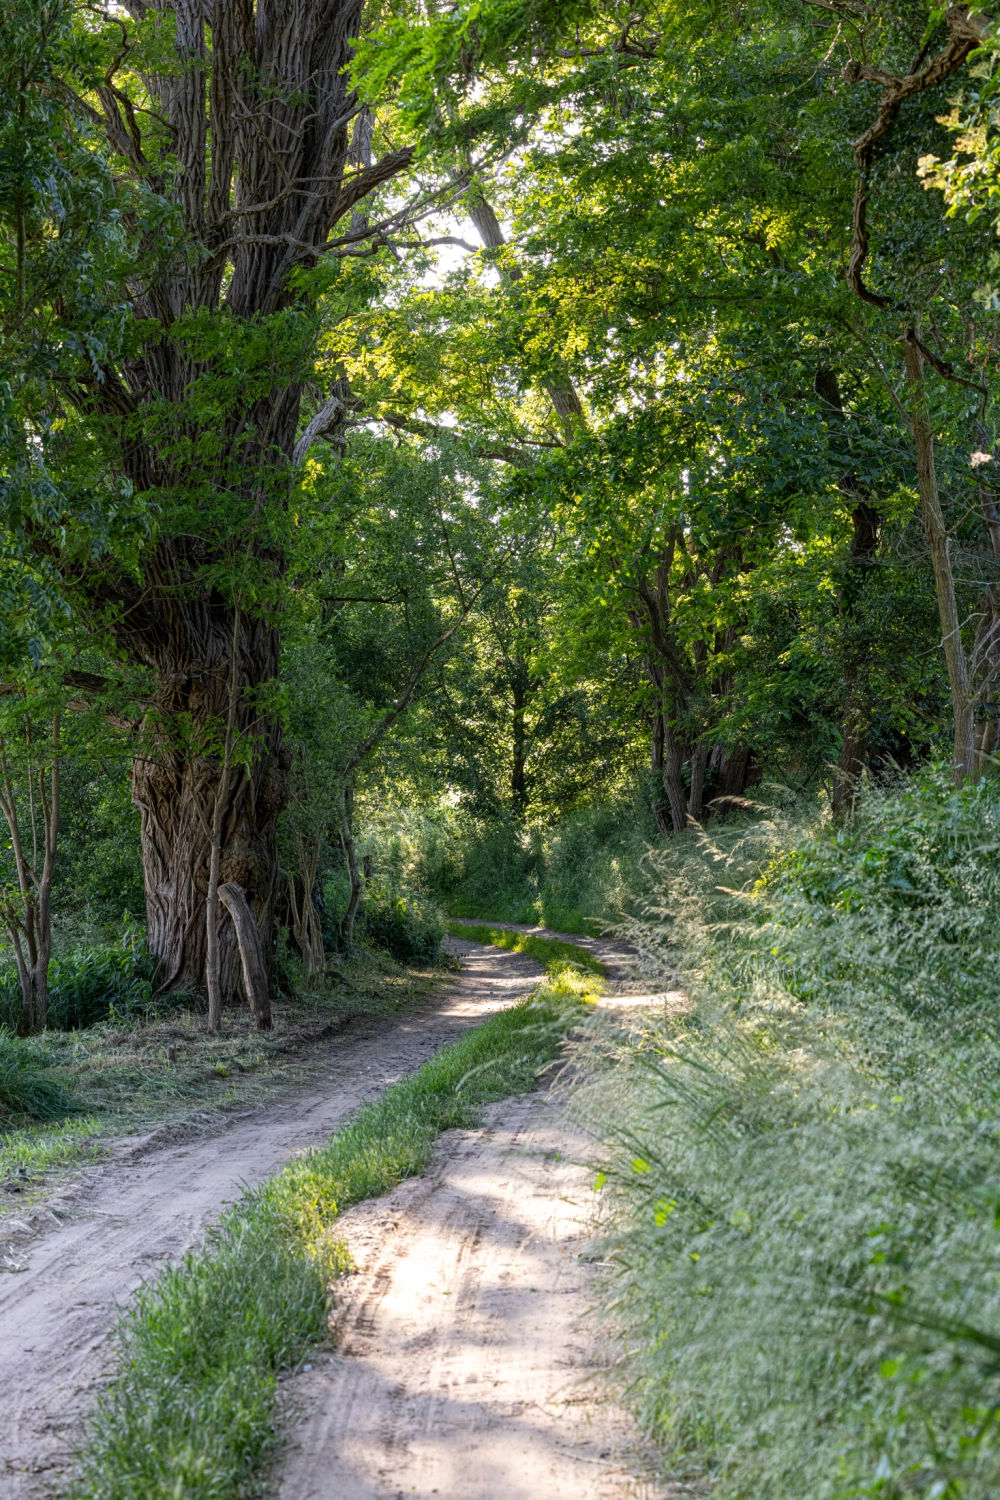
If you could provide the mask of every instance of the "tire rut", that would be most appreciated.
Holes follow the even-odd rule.
[[[460,943],[453,947],[468,954],[461,975],[430,1002],[372,1033],[343,1036],[330,1045],[321,1082],[313,1074],[292,1095],[237,1118],[214,1118],[201,1135],[172,1133],[169,1124],[150,1136],[119,1142],[111,1158],[51,1204],[65,1216],[58,1222],[50,1207],[35,1217],[35,1237],[18,1247],[27,1260],[17,1273],[0,1275],[0,1386],[4,1391],[4,1420],[0,1434],[0,1496],[7,1500],[58,1494],[80,1427],[108,1375],[111,1352],[109,1332],[134,1289],[197,1244],[223,1207],[307,1147],[324,1142],[358,1107],[412,1071],[465,1030],[519,998],[537,982],[541,967],[525,957]]]

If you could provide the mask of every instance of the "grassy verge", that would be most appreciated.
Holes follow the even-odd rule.
[[[0,1222],[7,1213],[19,1213],[51,1184],[38,1173],[55,1173],[101,1154],[96,1139],[150,1130],[167,1120],[207,1124],[214,1115],[257,1105],[271,1093],[307,1076],[324,1058],[333,1038],[352,1022],[379,1023],[392,1019],[437,990],[443,978],[441,969],[402,967],[384,955],[365,953],[323,990],[276,1001],[274,1031],[258,1034],[245,1007],[226,1009],[220,1034],[207,1032],[204,1014],[191,1007],[114,1017],[73,1032],[48,1031],[43,1041],[0,1038],[0,1180],[24,1169],[29,1179],[14,1196],[0,1196]],[[87,1117],[57,1130],[38,1111],[48,1102],[60,1112]],[[19,1066],[6,1068],[9,1083],[18,1082],[17,1098],[9,1086],[5,1105],[4,1076],[9,1053]]]
[[[660,1443],[671,1479],[709,1487],[714,1500],[995,1500],[1000,1493],[1000,1196],[997,1167],[1000,1138],[1000,779],[955,789],[947,762],[885,789],[864,788],[851,822],[837,825],[794,809],[670,845],[647,861],[656,882],[635,941],[691,998],[686,1014],[649,1012],[643,1023],[597,1017],[574,1074],[573,1108],[594,1130],[596,1177],[607,1236],[599,1255],[606,1314],[628,1353],[615,1371],[647,1431]]]
[[[446,923],[447,931],[454,937],[496,946],[506,950],[525,954],[543,965],[548,975],[553,975],[568,965],[604,977],[608,974],[605,966],[594,956],[576,944],[528,933],[522,933],[484,924],[450,921]]]
[[[102,1128],[100,1122],[92,1116],[74,1117],[58,1123],[26,1127],[11,1133],[9,1138],[0,1138],[0,1180],[20,1171],[31,1177],[89,1160],[96,1160],[102,1154],[98,1139]]]
[[[120,1325],[118,1371],[101,1401],[80,1461],[76,1500],[221,1500],[248,1494],[274,1440],[272,1422],[277,1376],[282,1367],[293,1367],[326,1330],[328,1282],[347,1267],[345,1253],[334,1237],[337,1217],[348,1205],[386,1192],[427,1165],[435,1139],[442,1130],[474,1123],[482,1105],[530,1088],[597,987],[583,975],[566,972],[530,1000],[491,1018],[364,1109],[324,1147],[299,1160],[246,1197],[222,1219],[206,1245],[140,1293]]]

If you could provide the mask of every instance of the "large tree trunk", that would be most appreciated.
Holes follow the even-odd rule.
[[[211,814],[220,784],[234,626],[238,625],[236,752],[232,775],[224,787],[218,880],[243,887],[266,954],[270,953],[277,870],[274,821],[288,798],[280,726],[266,711],[262,691],[277,674],[279,645],[273,607],[284,564],[280,516],[291,495],[302,380],[309,378],[318,324],[294,274],[337,247],[330,230],[373,190],[409,165],[409,148],[371,160],[369,114],[366,147],[351,154],[352,123],[360,111],[347,74],[362,21],[363,0],[263,0],[239,7],[220,0],[167,0],[159,14],[173,13],[176,54],[161,76],[130,74],[127,91],[114,82],[115,70],[128,67],[130,35],[97,96],[117,176],[171,202],[172,213],[153,215],[136,251],[141,268],[131,289],[135,328],[126,358],[94,370],[89,355],[69,396],[118,443],[117,482],[153,499],[159,541],[138,547],[134,565],[120,569],[109,557],[90,570],[82,587],[102,629],[111,629],[126,660],[151,674],[150,708],[131,787],[141,814],[149,941],[162,986],[190,990],[204,984]],[[219,922],[221,998],[233,998],[239,953],[231,921]],[[254,589],[272,614],[254,614]],[[117,21],[127,33],[133,24],[124,10]]]
[[[206,947],[205,905],[209,882],[210,850],[209,825],[222,771],[216,731],[227,715],[234,612],[220,599],[195,622],[188,613],[180,643],[202,647],[194,661],[180,654],[157,663],[160,679],[171,686],[156,699],[156,721],[167,727],[149,753],[134,764],[132,783],[133,798],[140,810],[147,907],[147,943],[159,964],[158,979],[162,988],[189,990],[201,987],[205,973]],[[271,947],[273,902],[277,877],[275,822],[288,800],[288,754],[282,747],[280,725],[262,716],[247,691],[274,679],[277,671],[278,638],[275,629],[248,619],[240,630],[237,727],[249,749],[249,765],[232,773],[222,817],[220,880],[243,887],[266,953]],[[235,931],[229,921],[219,926],[221,992],[226,999],[233,997],[239,959]],[[190,739],[179,742],[174,728],[180,722],[190,727]],[[192,753],[191,744],[200,733],[206,753]]]

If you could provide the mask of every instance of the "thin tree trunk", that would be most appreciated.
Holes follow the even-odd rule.
[[[653,776],[659,779],[662,785],[664,762],[664,722],[662,710],[656,709],[652,717],[650,761],[650,768]],[[671,832],[672,823],[661,803],[659,792],[655,792],[650,801],[650,807],[660,833],[665,836]]]
[[[3,778],[3,793],[0,797],[0,808],[7,822],[18,880],[19,900],[4,891],[2,901],[4,921],[15,955],[22,997],[22,1029],[26,1034],[47,1025],[47,982],[51,948],[51,895],[55,870],[60,810],[60,718],[57,712],[52,721],[50,776],[50,792],[45,794],[45,764],[38,765],[39,810],[42,820],[42,858],[39,870],[39,846],[33,783],[36,768],[33,762],[30,719],[25,716],[25,733],[29,756],[27,778],[32,835],[32,855],[30,861],[25,850],[14,785],[10,771],[5,741],[0,736],[0,766]]]
[[[527,735],[525,715],[528,695],[525,684],[528,669],[518,662],[513,689],[511,792],[515,816],[522,816],[526,809],[527,797],[526,759],[527,751]]]
[[[687,806],[688,817],[699,822],[702,816],[705,773],[709,751],[708,744],[704,741],[695,746],[691,756],[691,780]]]
[[[348,957],[353,951],[354,930],[362,896],[363,885],[356,855],[356,847],[352,829],[353,791],[349,785],[345,785],[343,793],[340,839],[347,864],[350,883],[350,894],[348,904],[340,923],[341,948]]]
[[[307,841],[299,835],[298,842],[302,898],[299,902],[294,876],[288,876],[289,896],[293,934],[303,959],[307,975],[312,980],[322,981],[325,974],[325,953],[321,924],[313,899],[322,840],[321,834],[317,833],[312,840],[311,849],[307,850]]]
[[[51,898],[55,869],[60,811],[60,715],[55,713],[52,725],[52,758],[50,772],[50,796],[46,798],[44,788],[44,771],[39,769],[39,789],[44,840],[43,868],[37,882],[37,915],[36,958],[32,984],[36,1023],[41,1030],[47,1025],[47,983],[52,941]]]
[[[260,935],[241,886],[231,882],[221,885],[218,890],[219,899],[231,916],[241,957],[244,982],[247,998],[257,1029],[263,1032],[272,1028],[268,970]]]
[[[219,925],[219,895],[224,814],[229,792],[234,730],[237,708],[239,645],[241,610],[237,607],[234,616],[225,736],[222,763],[216,786],[209,831],[210,849],[208,883],[205,908],[206,930],[205,978],[208,995],[208,1025],[210,1032],[221,1029],[223,998],[220,967]]]
[[[853,809],[862,773],[866,764],[871,708],[867,674],[868,654],[848,640],[843,671],[845,693],[842,723],[842,744],[834,776],[833,813],[835,817],[849,814]],[[856,617],[859,603],[877,552],[882,518],[866,502],[861,501],[853,508],[853,533],[846,576],[841,595],[843,616],[850,627]]]
[[[992,758],[996,739],[996,695],[1000,686],[1000,589],[995,587],[986,591],[981,603],[981,616],[974,653],[975,673],[980,689],[977,695],[977,704],[986,707],[986,718],[976,725],[975,736],[977,773],[981,775]],[[1000,556],[1000,518],[993,495],[981,481],[978,490],[983,519],[995,558]],[[977,426],[977,438],[981,450],[989,451],[990,445],[988,435],[980,422]]]
[[[977,775],[974,739],[974,711],[949,552],[949,538],[943,515],[936,477],[932,432],[928,415],[921,352],[914,340],[912,329],[907,329],[904,344],[917,465],[918,484],[926,533],[931,556],[954,718],[953,778],[957,786]]]
[[[568,373],[563,373],[560,378],[547,382],[544,387],[562,427],[567,441],[571,441],[584,425],[584,411],[578,394]],[[479,190],[471,195],[469,201],[470,216],[485,246],[490,249],[502,248],[507,243],[495,211]],[[516,266],[508,270],[509,281],[518,282],[524,273]]]
[[[841,750],[834,776],[833,811],[835,818],[847,814],[853,809],[857,789],[866,761],[869,722],[871,714],[866,670],[868,653],[858,649],[857,643],[847,638],[843,644],[844,703],[841,726]],[[878,548],[881,518],[867,502],[868,492],[860,490],[853,473],[846,473],[838,481],[838,488],[852,507],[853,532],[840,599],[842,618],[850,625],[854,619],[859,601]],[[828,409],[828,422],[841,438],[845,437],[845,416],[836,370],[821,365],[816,371],[814,389]]]
[[[664,744],[665,748],[663,774],[663,784],[669,803],[674,831],[681,831],[688,826],[687,802],[683,785],[682,772],[684,753],[676,738],[670,719],[664,715]]]

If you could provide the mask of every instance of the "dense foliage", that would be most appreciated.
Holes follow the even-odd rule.
[[[247,997],[263,1030],[271,988],[300,1005],[349,990],[367,953],[394,973],[440,965],[445,916],[535,923],[577,933],[624,916],[651,962],[689,974],[694,1007],[637,1035],[612,1036],[588,1098],[609,1162],[610,1294],[633,1338],[636,1403],[671,1459],[735,1495],[987,1494],[995,1483],[994,1187],[997,757],[1000,740],[999,44],[990,12],[873,0],[759,0],[739,8],[659,0],[484,0],[474,3],[260,0],[249,8],[15,0],[0,16],[0,918],[0,1114],[14,1123],[73,1111],[34,1033],[84,1033],[183,1008],[220,1034]],[[282,1352],[261,1334],[262,1381]],[[660,884],[642,915],[643,871]]]

